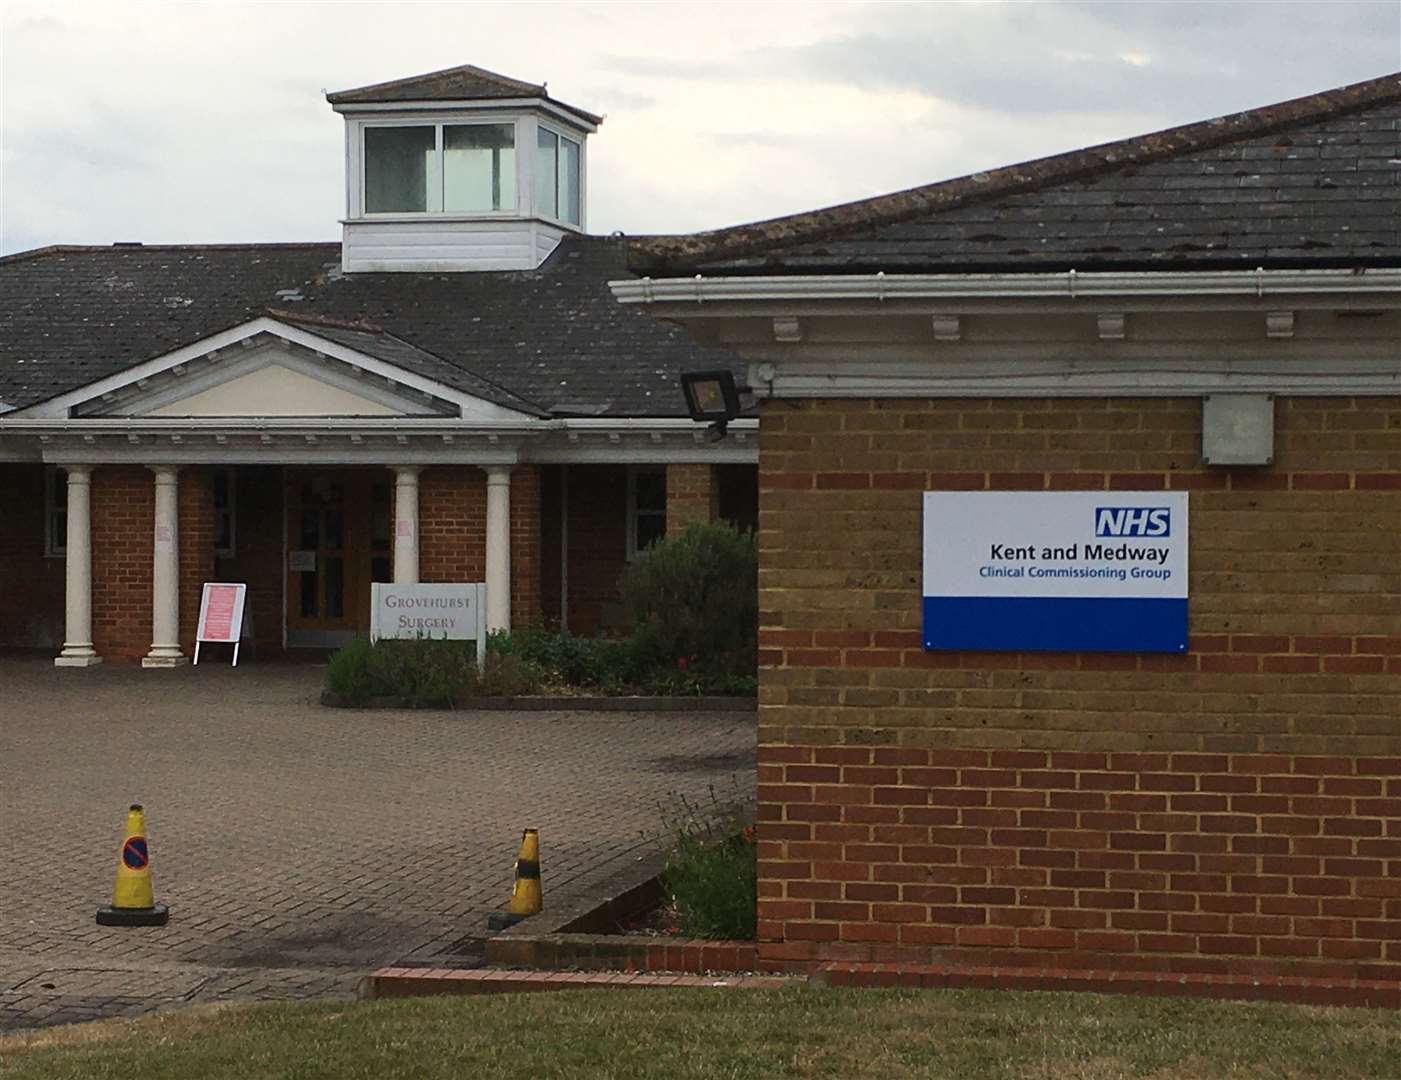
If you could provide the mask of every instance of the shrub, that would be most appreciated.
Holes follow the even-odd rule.
[[[486,696],[509,697],[539,693],[546,680],[545,674],[538,664],[520,655],[505,654],[488,651],[485,662],[476,682],[476,693]]]
[[[626,638],[578,638],[567,631],[532,625],[493,633],[488,640],[488,664],[494,656],[517,658],[531,665],[540,682],[547,686],[566,687],[611,693],[634,692],[671,695],[697,695],[711,693],[754,696],[757,692],[757,679],[754,672],[734,673],[669,655],[658,643],[656,627],[642,623]]]
[[[448,704],[471,695],[477,684],[475,643],[424,638],[403,640],[386,639],[373,644],[363,638],[357,638],[331,656],[325,681],[328,689],[354,703],[362,703],[372,697],[391,697],[404,700],[414,705]]]
[[[756,671],[758,603],[757,588],[757,556],[753,534],[719,523],[694,523],[679,535],[664,538],[637,556],[621,576],[620,587],[625,606],[635,626],[647,629],[660,655],[716,673],[751,675]]]
[[[356,637],[350,643],[336,651],[330,658],[325,679],[325,683],[328,690],[352,702],[361,703],[376,694],[377,676],[373,669],[372,645],[366,638]]]
[[[663,821],[675,839],[662,879],[677,916],[678,927],[685,936],[727,939],[754,939],[756,931],[757,907],[757,868],[753,816],[753,795],[736,795],[727,803],[720,801],[712,785],[709,807],[698,806],[681,795],[673,812],[663,812]]]
[[[753,940],[756,930],[757,881],[756,850],[751,831],[716,843],[688,836],[680,839],[667,864],[665,875],[666,886],[676,910],[680,932],[685,936],[737,940]]]

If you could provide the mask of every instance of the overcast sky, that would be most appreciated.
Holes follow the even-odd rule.
[[[321,94],[468,62],[529,81],[548,81],[552,96],[607,116],[590,145],[590,231],[635,233],[703,229],[815,208],[1268,103],[1401,70],[1401,0],[1033,2],[855,3],[297,3],[22,3],[0,2],[0,253],[54,243],[291,241],[337,239],[344,206],[341,123]]]

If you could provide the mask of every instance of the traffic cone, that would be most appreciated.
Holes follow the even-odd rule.
[[[504,929],[542,910],[542,894],[539,855],[539,840],[538,829],[528,827],[524,832],[514,874],[515,878],[511,897],[505,912],[493,913],[489,918],[489,928],[496,930]]]
[[[149,868],[149,851],[146,835],[143,806],[133,803],[127,815],[124,837],[120,851],[112,905],[98,909],[96,920],[100,926],[164,926],[168,920],[167,905],[155,903]]]

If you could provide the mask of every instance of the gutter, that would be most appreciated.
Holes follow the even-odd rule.
[[[1401,293],[1401,269],[1258,270],[1249,271],[1179,271],[994,274],[904,274],[733,276],[653,279],[649,277],[609,281],[615,299],[624,304],[840,300],[1055,299],[1230,296],[1257,297],[1314,294],[1356,295]]]
[[[706,425],[686,418],[583,418],[540,420],[488,420],[377,418],[277,418],[255,419],[234,417],[156,418],[130,417],[110,418],[0,418],[0,433],[78,433],[89,435],[150,432],[155,433],[175,432],[282,433],[350,432],[416,435],[420,434],[541,435],[554,432],[641,434],[671,435],[706,431]],[[757,419],[737,419],[729,426],[741,430],[757,430]]]

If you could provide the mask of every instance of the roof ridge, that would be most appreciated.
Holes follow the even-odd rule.
[[[470,74],[487,81],[496,83],[504,87],[544,95],[547,89],[544,84],[531,83],[506,76],[472,64],[464,64],[442,69],[326,93],[327,100],[333,103],[343,95],[381,90],[405,84],[449,75]]]
[[[88,245],[52,244],[0,256],[0,265],[4,265],[66,251],[81,251],[106,247],[106,245]]]
[[[105,251],[184,251],[281,250],[302,249],[322,247],[341,247],[341,240],[328,241],[165,244],[53,244],[0,256],[0,265],[59,253]]]
[[[366,318],[350,319],[317,314],[310,312],[295,312],[288,309],[268,306],[263,309],[268,317],[294,323],[340,329],[394,337],[395,335],[387,334],[384,327]]]
[[[1401,72],[1394,73],[1273,104],[1126,138],[815,210],[699,233],[633,239],[629,251],[629,265],[635,272],[662,275],[694,268],[699,263],[797,244],[819,241],[873,225],[894,223],[975,202],[1052,187],[1099,173],[1241,141],[1324,117],[1342,116],[1375,105],[1401,101]]]

